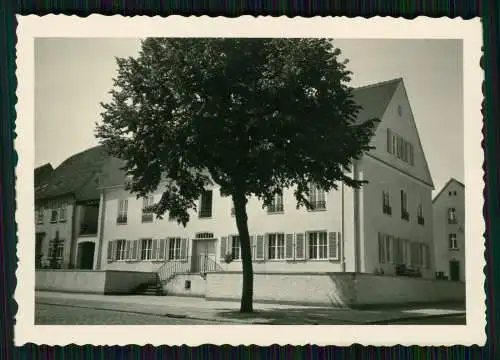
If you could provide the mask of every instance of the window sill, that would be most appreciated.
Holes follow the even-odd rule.
[[[66,223],[66,220],[59,220],[59,223]]]
[[[97,236],[97,232],[93,233],[91,233],[79,234],[78,237],[93,237]]]
[[[325,208],[321,208],[319,209],[309,209],[306,211],[311,212],[323,212],[328,210]]]
[[[267,214],[269,215],[284,214],[284,211],[268,211]]]
[[[198,216],[199,219],[203,220],[204,219],[209,219],[207,220],[214,218],[211,216]]]
[[[142,220],[141,223],[151,223],[154,221],[152,220]]]
[[[120,225],[126,225],[129,223],[125,222],[118,222],[115,224]]]
[[[458,251],[461,249],[457,248],[449,248],[450,251]]]
[[[58,222],[56,221],[52,221],[51,219],[50,224],[55,224]]]

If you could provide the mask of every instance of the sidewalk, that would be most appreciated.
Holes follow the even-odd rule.
[[[111,310],[152,315],[205,320],[229,324],[311,324],[332,325],[337,324],[366,325],[405,319],[415,319],[461,315],[465,314],[465,309],[447,306],[423,308],[395,309],[376,309],[366,310],[340,309],[328,307],[254,303],[254,314],[239,314],[239,302],[233,301],[208,301],[203,298],[168,296],[150,296],[130,295],[122,296],[44,292],[37,291],[35,301],[40,304],[72,306],[82,308]]]

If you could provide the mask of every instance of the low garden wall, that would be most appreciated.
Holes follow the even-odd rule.
[[[274,302],[331,306],[338,307],[360,307],[417,303],[425,304],[459,302],[465,302],[465,284],[461,282],[394,276],[379,276],[370,274],[340,273],[254,273],[254,300],[262,302]],[[176,275],[165,287],[167,294],[199,296],[203,294],[209,300],[237,300],[241,299],[242,276],[241,272],[215,272],[207,274],[205,279],[199,275],[188,275],[184,274]],[[185,280],[191,280],[190,289],[185,289]]]
[[[57,269],[59,270],[43,270],[36,270],[35,275],[35,290],[42,291],[53,291],[77,293],[112,294],[128,294],[143,283],[156,281],[156,273],[150,272],[109,271],[75,270]]]

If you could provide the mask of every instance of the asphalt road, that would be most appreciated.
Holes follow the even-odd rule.
[[[163,316],[147,315],[108,310],[81,308],[59,305],[37,304],[35,306],[35,324],[38,325],[214,325],[214,322],[188,319],[171,318]]]

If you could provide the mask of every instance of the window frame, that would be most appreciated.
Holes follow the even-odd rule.
[[[128,199],[118,199],[118,203],[117,214],[116,223],[119,225],[126,225],[128,222]]]
[[[329,261],[328,252],[329,252],[328,245],[328,231],[324,230],[319,230],[317,231],[309,231],[305,234],[307,234],[307,243],[308,255],[307,259],[314,261]],[[312,249],[315,256],[313,258],[311,252]],[[313,235],[316,235],[316,239],[312,238]],[[320,235],[324,235],[324,237],[320,239]],[[324,257],[319,256],[323,253]]]
[[[284,213],[283,194],[283,192],[278,193],[274,194],[272,203],[271,205],[267,207],[267,210],[268,214],[283,213]]]
[[[152,254],[153,256],[153,239],[151,238],[143,238],[145,239],[141,239],[141,248],[140,246],[141,252],[140,257],[140,261],[150,261],[154,260]],[[150,247],[145,247],[144,244],[149,245],[150,243]]]
[[[115,261],[126,261],[128,256],[127,256],[126,252],[127,246],[127,241],[124,239],[118,239],[114,241],[116,241],[115,252]],[[123,246],[123,248],[119,245],[122,244]]]
[[[457,220],[456,208],[454,207],[449,207],[447,213],[447,218],[448,224],[457,224],[458,221]]]
[[[144,223],[149,223],[153,222],[154,216],[153,212],[151,211],[146,211],[146,209],[154,204],[154,195],[149,195],[145,197],[144,196],[141,212],[141,222]]]
[[[458,244],[458,238],[456,233],[449,233],[448,236],[448,244],[449,250],[457,250],[459,249]]]
[[[327,209],[326,202],[326,191],[322,189],[317,185],[313,183],[309,184],[309,202],[311,205],[311,209],[308,210],[310,211],[324,211]]]
[[[59,215],[58,214],[58,209],[51,209],[50,223],[57,223]]]
[[[167,261],[178,261],[182,260],[181,257],[181,253],[182,241],[181,237],[172,237],[168,239]]]
[[[241,261],[241,243],[239,235],[230,235],[231,241],[231,253],[233,260],[237,261]],[[238,256],[234,255],[237,254]],[[236,246],[234,245],[237,244]]]
[[[267,259],[271,261],[281,261],[285,260],[285,234],[280,232],[275,233],[267,233],[267,248],[268,254]],[[273,255],[271,258],[271,254]],[[282,255],[280,256],[277,255]]]
[[[199,203],[199,207],[198,216],[201,219],[208,218],[212,218],[213,216],[213,190],[211,189],[204,189],[200,197]],[[205,203],[204,202],[205,197],[204,196],[209,193],[210,193],[210,207],[204,207]]]

